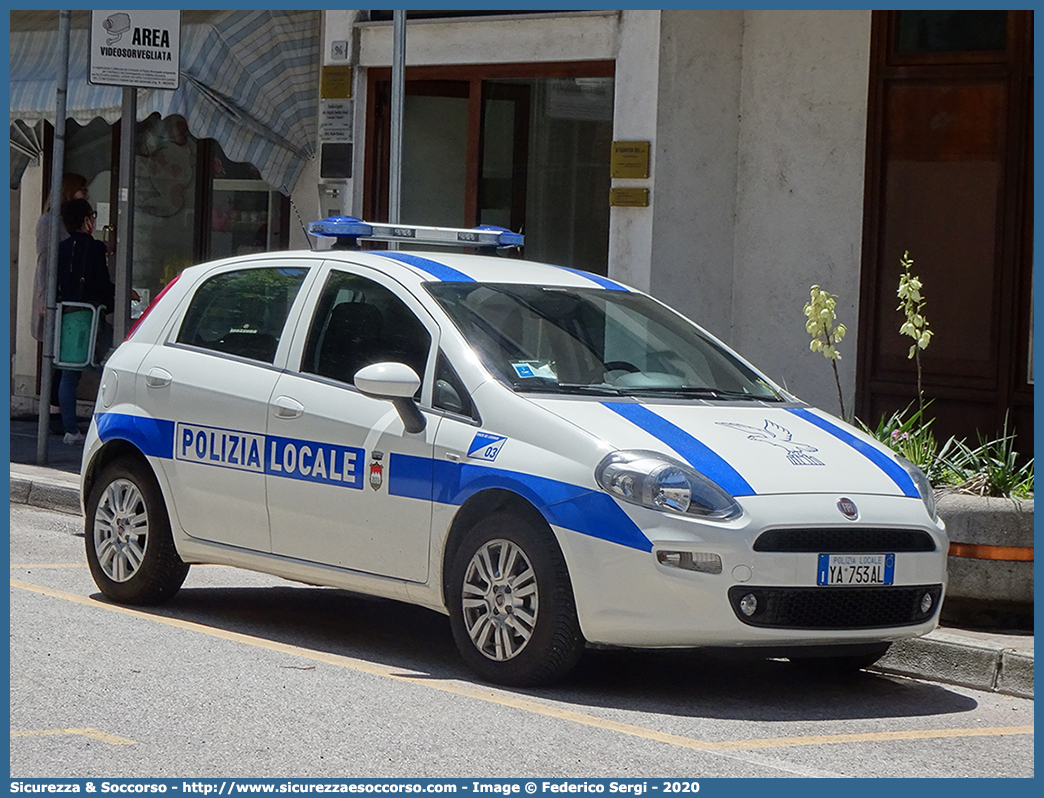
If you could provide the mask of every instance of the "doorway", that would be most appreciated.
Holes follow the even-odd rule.
[[[1033,454],[1032,298],[1033,84],[1032,11],[892,11],[873,13],[861,295],[857,416],[870,423],[917,400],[916,367],[908,357],[910,339],[898,334],[903,319],[896,296],[902,255],[908,251],[924,284],[925,314],[935,335],[922,355],[924,391],[940,442],[954,434],[976,444],[978,435],[996,437],[1006,421],[1019,432],[1018,451]]]

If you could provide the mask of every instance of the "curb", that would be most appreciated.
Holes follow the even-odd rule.
[[[954,634],[946,629],[938,629],[923,637],[894,642],[887,654],[869,670],[884,673],[940,682],[1029,699],[1034,699],[1034,661],[1032,643],[1027,647],[1001,646],[984,642],[953,640]]]
[[[939,628],[923,637],[894,642],[889,651],[870,671],[956,685],[1028,699],[1034,699],[1034,662],[1033,637],[971,632],[946,628]],[[42,469],[19,465],[11,474],[11,504],[23,504],[75,515],[81,515],[78,477],[61,473],[64,482]]]
[[[26,504],[49,510],[76,515],[82,515],[79,489],[70,485],[65,485],[24,475],[11,473],[10,502],[14,504]]]

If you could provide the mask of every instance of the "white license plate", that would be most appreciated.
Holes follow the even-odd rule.
[[[892,585],[894,576],[895,554],[819,554],[818,562],[817,585],[831,585],[858,586]]]

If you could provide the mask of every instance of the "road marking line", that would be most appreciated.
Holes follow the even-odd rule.
[[[10,569],[17,570],[37,568],[42,569],[66,569],[87,568],[87,562],[81,563],[25,563],[11,564]]]
[[[1034,727],[1030,725],[1004,727],[937,729],[720,741],[706,741],[671,734],[590,715],[483,688],[434,682],[426,674],[385,666],[346,656],[326,653],[189,621],[154,614],[98,601],[91,598],[12,579],[11,586],[92,607],[99,608],[226,640],[397,680],[453,694],[549,717],[694,750],[717,752],[863,742],[1019,735],[1032,735]]]
[[[87,568],[89,564],[85,561],[81,563],[15,563],[10,565],[10,570],[20,570],[36,568],[41,569],[70,569]],[[233,568],[233,566],[226,566],[218,564],[195,564],[192,568]]]
[[[137,744],[136,741],[90,728],[69,728],[65,729],[53,729],[29,731],[14,731],[10,733],[11,738],[38,736],[80,735],[114,745],[124,745]]]

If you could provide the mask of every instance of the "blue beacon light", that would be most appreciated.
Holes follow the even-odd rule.
[[[490,225],[484,225],[470,229],[366,222],[351,216],[331,216],[319,221],[311,222],[308,226],[308,232],[318,237],[331,237],[337,239],[339,248],[357,248],[359,239],[379,241],[394,241],[445,246],[495,247],[502,248],[523,246],[524,236],[501,227]]]

